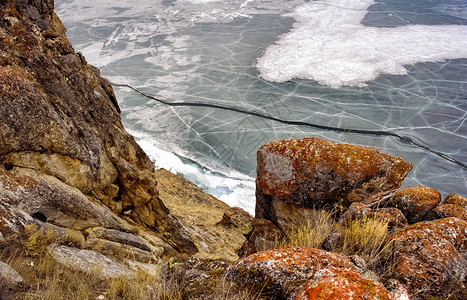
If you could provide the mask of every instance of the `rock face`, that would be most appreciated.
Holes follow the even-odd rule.
[[[449,284],[461,284],[466,279],[467,271],[467,222],[456,218],[445,218],[440,220],[420,222],[407,227],[398,232],[393,235],[392,239],[395,243],[395,265],[391,275],[394,278],[399,280],[407,287],[410,294],[417,294],[419,298],[425,295],[438,295],[442,297],[447,297],[445,293]]]
[[[306,138],[277,141],[269,143],[259,149],[257,158],[258,162],[256,188],[256,217],[270,220],[281,228],[298,218],[294,214],[288,220],[287,216],[304,208],[318,208],[339,202],[347,206],[354,202],[360,201],[372,195],[382,191],[398,188],[413,165],[399,158],[370,149],[346,144],[338,144],[316,138]]]
[[[100,204],[105,205],[118,215],[128,217],[134,222],[152,230],[179,252],[192,253],[198,251],[181,224],[173,217],[158,196],[153,164],[123,127],[119,115],[119,108],[112,89],[108,81],[100,77],[98,69],[88,64],[80,53],[75,53],[65,34],[65,29],[53,10],[53,1],[4,0],[0,2],[0,173],[2,179],[1,202],[8,203],[13,210],[20,211],[41,221],[81,230],[90,227],[99,226],[117,228],[120,221]],[[13,194],[20,193],[21,198]]]

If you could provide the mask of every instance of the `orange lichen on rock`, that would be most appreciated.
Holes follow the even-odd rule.
[[[440,192],[431,188],[422,186],[412,187],[404,189],[397,191],[387,205],[400,209],[403,213],[407,219],[410,224],[422,221],[425,216],[428,212],[439,204],[441,200],[441,196]]]
[[[310,276],[314,273],[319,270],[333,267],[355,269],[354,265],[349,258],[334,253],[319,249],[307,248],[285,248],[258,252],[245,258],[239,260],[230,267],[227,272],[227,277],[243,284],[250,285],[254,285],[260,288],[264,287],[272,293],[284,296],[288,295],[297,288]]]
[[[276,220],[277,218],[273,202],[277,201],[295,204],[306,207],[317,207],[335,203],[340,201],[347,205],[353,202],[361,201],[367,197],[379,192],[398,188],[407,174],[412,168],[412,164],[401,159],[372,149],[346,144],[339,144],[316,138],[304,138],[275,141],[262,146],[258,151],[257,159],[258,163],[257,170],[256,217],[268,219],[280,226],[281,222]]]
[[[445,204],[453,204],[462,206],[465,209],[467,209],[467,198],[463,196],[453,193],[451,193],[444,199],[442,203]]]
[[[456,218],[445,218],[440,220],[420,222],[407,227],[393,235],[392,238],[395,244],[394,257],[395,266],[392,272],[391,276],[406,285],[410,293],[429,294],[436,294],[442,292],[446,284],[454,281],[458,281],[462,282],[467,274],[467,263],[464,255],[467,248],[467,222]]]
[[[382,286],[372,281],[363,278],[359,273],[354,270],[346,268],[330,268],[317,271],[302,287],[295,298],[297,300],[319,299],[328,300],[361,299],[378,299],[382,300],[387,299],[393,299],[392,295]]]

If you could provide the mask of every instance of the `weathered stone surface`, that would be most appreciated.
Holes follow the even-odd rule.
[[[418,187],[412,187],[400,190],[395,193],[393,197],[389,200],[388,205],[400,209],[407,219],[410,225],[411,224],[422,221],[425,216],[428,212],[439,204],[441,200],[441,194],[437,191],[428,187],[420,186]]]
[[[467,209],[467,198],[463,196],[457,194],[451,193],[443,200],[442,204],[453,204],[462,206],[465,209]]]
[[[0,261],[0,298],[3,299],[2,296],[2,291],[6,291],[7,289],[11,289],[13,290],[20,285],[24,283],[24,281],[20,274],[8,264],[4,263],[5,262]]]
[[[346,225],[356,219],[361,219],[365,216],[369,216],[371,214],[372,210],[368,206],[361,202],[355,202],[350,205],[350,206],[344,213],[341,217],[339,221],[342,225]]]
[[[159,197],[166,204],[170,211],[187,229],[190,237],[195,243],[199,251],[194,257],[204,259],[211,259],[236,260],[238,256],[237,252],[246,240],[245,235],[251,231],[254,218],[246,212],[239,208],[231,208],[226,204],[212,196],[201,191],[192,183],[178,175],[173,174],[166,170],[160,169],[156,171],[158,183]]]
[[[110,211],[110,209],[92,201],[76,188],[70,186],[66,184],[54,177],[42,174],[34,170],[22,169],[7,171],[0,167],[0,199],[5,203],[7,203],[17,211],[22,211],[33,217],[41,219],[40,221],[47,222],[63,227],[71,228],[80,230],[87,227],[96,226],[102,226],[119,230],[130,230],[129,224],[118,217]]]
[[[281,297],[286,298],[292,294],[309,277],[319,270],[336,267],[337,268],[347,268],[355,270],[355,267],[349,258],[330,252],[318,249],[306,248],[288,248],[284,249],[278,249],[259,252],[239,260],[226,270],[227,278],[246,285],[252,285],[260,290],[264,288],[263,292],[269,292],[276,297]]]
[[[390,229],[402,228],[408,225],[408,222],[404,215],[399,209],[391,207],[387,207],[385,208],[380,208],[374,209],[370,215],[376,218],[387,221]]]
[[[243,257],[248,256],[259,251],[265,251],[263,250],[273,249],[274,247],[281,238],[284,237],[284,233],[276,226],[272,222],[268,220],[262,219],[255,219],[253,230],[249,236],[247,241],[243,244],[241,249],[239,251],[239,257]]]
[[[277,203],[291,203],[301,207],[315,208],[340,202],[346,205],[362,200],[378,192],[398,188],[405,177],[413,166],[399,158],[370,149],[346,144],[338,144],[316,138],[305,138],[276,141],[266,144],[258,150],[258,160],[256,188],[256,217],[270,220],[280,227],[287,222],[281,222],[277,215]]]
[[[392,238],[395,244],[394,257],[395,266],[391,273],[391,277],[400,280],[407,288],[410,294],[416,294],[420,297],[427,295],[443,295],[449,283],[458,282],[462,283],[465,279],[467,274],[467,222],[456,218],[445,218],[440,220],[420,222],[409,226],[394,234]]]
[[[296,300],[327,299],[382,299],[395,299],[385,288],[378,284],[363,278],[359,273],[352,269],[346,268],[328,268],[316,271],[306,283],[302,287],[298,292],[295,298]]]
[[[425,217],[425,220],[433,220],[445,218],[450,217],[454,217],[467,221],[467,209],[459,205],[455,204],[443,204],[436,207],[429,211]]]
[[[34,170],[39,177],[43,175],[55,178],[68,187],[63,196],[73,188],[72,198],[53,196],[52,190],[42,189],[49,201],[34,208],[25,209],[28,213],[35,209],[40,209],[36,216],[58,225],[86,228],[101,225],[102,221],[90,216],[87,208],[81,217],[63,214],[61,210],[64,206],[68,212],[72,211],[73,201],[78,199],[81,207],[85,200],[94,211],[100,202],[112,209],[115,213],[128,216],[134,221],[157,232],[161,238],[181,252],[192,253],[198,251],[181,225],[170,213],[158,196],[153,164],[147,156],[122,126],[117,102],[110,83],[101,77],[98,69],[88,64],[80,53],[75,53],[65,34],[65,29],[53,10],[53,1],[36,1],[9,0],[0,2],[0,163],[2,170],[21,176],[23,170]],[[22,194],[30,198],[37,194],[38,184],[29,193],[27,185],[22,185]]]
[[[84,250],[63,246],[57,246],[49,249],[49,252],[58,263],[68,267],[71,267],[87,273],[94,272],[99,272],[104,277],[110,278],[122,276],[131,277],[132,271],[127,267],[115,261],[114,261],[103,255],[94,251],[88,250]]]

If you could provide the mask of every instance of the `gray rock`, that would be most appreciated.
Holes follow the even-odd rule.
[[[131,277],[132,271],[127,267],[115,261],[114,261],[103,255],[94,251],[77,249],[65,246],[57,246],[55,247],[49,247],[48,251],[58,263],[87,273],[99,271],[102,276],[108,278],[112,278],[122,276]]]
[[[3,290],[15,290],[25,282],[18,272],[9,265],[5,263],[0,261],[0,299],[2,299]]]

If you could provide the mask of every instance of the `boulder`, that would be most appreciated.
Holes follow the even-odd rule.
[[[364,279],[362,275],[350,268],[328,268],[317,270],[308,280],[297,293],[295,300],[328,299],[340,299],[344,300],[359,299],[395,299],[392,294],[380,285],[370,280]]]
[[[280,240],[284,237],[284,233],[276,226],[272,222],[268,220],[262,219],[255,219],[253,230],[249,235],[248,240],[244,243],[239,251],[239,257],[243,257],[248,256],[258,251],[263,251],[271,249],[276,248]]]
[[[462,284],[466,277],[467,273],[467,222],[456,218],[445,218],[440,220],[420,222],[409,226],[395,233],[391,238],[394,243],[394,267],[391,271],[391,277],[398,280],[407,287],[409,294],[417,294],[417,298],[430,295],[445,297],[449,294],[448,285],[455,283]]]
[[[197,248],[178,220],[172,216],[158,196],[154,164],[122,126],[119,107],[110,83],[101,77],[98,69],[88,64],[82,54],[76,53],[65,35],[66,30],[53,10],[53,1],[37,1],[7,0],[0,3],[0,172],[6,177],[17,178],[20,188],[4,184],[1,201],[9,203],[11,209],[21,210],[41,221],[61,226],[83,229],[108,224],[113,229],[120,223],[115,216],[127,217],[142,227],[151,229],[161,239],[181,253],[195,253]],[[22,176],[32,177],[34,181],[20,181]],[[25,200],[12,194],[21,193]],[[33,200],[39,194],[39,199]]]
[[[387,207],[385,208],[380,208],[374,209],[370,215],[375,217],[376,218],[387,221],[388,222],[388,226],[390,230],[401,228],[402,228],[408,225],[408,221],[404,215],[399,209],[391,207]]]
[[[102,277],[109,278],[124,276],[131,279],[133,272],[127,267],[101,254],[91,250],[85,250],[64,246],[57,246],[49,248],[48,250],[53,259],[58,263],[64,266],[76,269],[86,273],[99,272]]]
[[[442,204],[452,204],[461,206],[465,209],[467,209],[467,198],[458,194],[450,193],[442,202]]]
[[[13,291],[17,289],[23,284],[24,284],[24,280],[17,271],[8,264],[1,261],[0,262],[0,299],[4,299],[3,297],[7,298],[6,292],[9,291]]]
[[[361,219],[365,216],[369,217],[368,216],[372,213],[372,209],[370,208],[365,204],[361,202],[355,202],[350,205],[350,206],[344,213],[341,217],[339,221],[343,226],[347,225],[351,222],[356,219]]]
[[[258,291],[262,290],[273,298],[277,297],[287,298],[311,276],[320,270],[331,268],[347,268],[355,270],[357,269],[349,258],[330,252],[324,250],[309,248],[286,248],[259,252],[239,260],[227,269],[226,274],[226,278],[234,281],[241,285],[252,286]]]
[[[393,197],[389,200],[388,205],[392,207],[395,207],[402,211],[406,218],[410,225],[411,224],[422,221],[428,212],[439,204],[441,200],[441,195],[438,191],[431,188],[422,186],[412,187],[400,190],[394,193]]]
[[[460,205],[454,204],[443,204],[436,207],[429,211],[425,217],[425,220],[433,220],[445,218],[450,217],[454,217],[467,221],[467,209],[466,209]]]
[[[256,217],[270,220],[282,229],[287,225],[287,220],[283,221],[280,215],[282,210],[287,209],[293,213],[290,219],[301,219],[294,214],[299,214],[303,208],[318,208],[340,204],[348,206],[352,203],[365,199],[374,194],[384,191],[398,188],[413,165],[401,159],[372,149],[345,144],[339,144],[316,138],[305,138],[276,141],[266,144],[259,149],[257,155],[256,206],[255,211]]]

